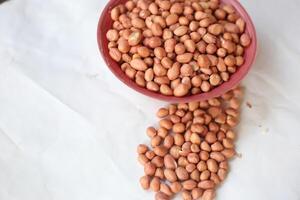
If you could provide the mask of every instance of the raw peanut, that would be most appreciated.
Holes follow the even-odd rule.
[[[191,60],[193,56],[193,54],[189,53],[185,53],[180,55],[179,56],[178,54],[176,58],[177,62],[182,63],[189,63]]]
[[[192,196],[190,192],[185,190],[182,192],[182,199],[185,200],[192,200]]]
[[[137,48],[137,52],[141,57],[145,58],[150,56],[150,52],[148,48],[143,46],[141,46]]]
[[[107,33],[106,35],[107,39],[111,42],[115,42],[116,41],[119,39],[119,32],[118,31],[114,29],[110,29]]]
[[[177,27],[174,31],[174,34],[177,36],[181,36],[185,35],[188,31],[188,27],[186,26],[181,26]]]
[[[200,76],[194,76],[191,81],[192,85],[196,87],[200,87],[202,83],[202,80]]]
[[[209,180],[205,180],[200,182],[199,181],[198,187],[204,189],[211,189],[215,187],[215,183],[213,181]]]
[[[201,172],[206,170],[207,168],[207,166],[205,162],[204,161],[200,161],[197,165],[197,169]]]
[[[179,167],[175,169],[175,172],[179,180],[187,180],[189,177],[189,175],[186,169],[182,167]]]
[[[145,62],[141,59],[136,58],[138,59],[133,59],[130,63],[131,67],[137,70],[141,71],[145,71],[148,67]]]
[[[136,76],[135,83],[136,81],[136,84],[142,87],[145,87],[146,86],[146,82],[144,78],[142,77],[144,76]]]
[[[225,31],[231,33],[239,33],[240,31],[239,27],[235,24],[233,23],[226,23],[224,26]]]
[[[187,95],[189,91],[189,89],[188,85],[184,84],[183,85],[182,83],[178,85],[174,90],[174,95],[178,97],[181,97]]]
[[[150,9],[148,10],[152,13],[150,14],[157,15],[159,11],[158,8],[157,4],[153,2],[153,3],[150,4],[148,9]]]
[[[217,162],[221,162],[225,160],[225,158],[223,154],[219,152],[211,152],[210,157],[211,158],[217,161]]]
[[[125,73],[130,79],[134,79],[135,76],[137,71],[131,67],[130,66],[125,69]]]
[[[168,96],[169,96],[173,95],[173,91],[172,90],[168,85],[164,84],[163,83],[160,87],[160,92],[165,95]]]
[[[209,81],[212,86],[216,86],[220,84],[221,82],[221,77],[217,74],[212,74],[210,77]]]
[[[223,25],[219,24],[213,24],[208,27],[208,32],[216,36],[217,36],[224,32],[224,29]]]
[[[205,141],[203,141],[200,146],[201,150],[203,150],[209,152],[211,151],[211,148],[209,144]]]
[[[184,44],[185,46],[187,51],[191,52],[192,53],[195,51],[196,47],[196,45],[194,41],[190,39],[186,40],[185,39]]]
[[[154,136],[151,140],[151,146],[154,147],[159,146],[161,144],[162,140],[162,138],[158,135]]]
[[[137,149],[137,153],[139,154],[143,154],[147,152],[148,151],[148,147],[146,145],[142,144],[140,144]]]
[[[172,148],[171,146],[170,153],[175,159],[178,159],[180,156],[179,151],[180,153],[181,149],[179,146],[173,146]],[[174,143],[175,145],[175,141],[174,139]]]
[[[163,146],[158,146],[154,147],[154,150],[153,150],[155,154],[162,157],[166,155],[168,152],[168,150]]]
[[[231,54],[232,53],[236,50],[236,46],[232,41],[228,40],[221,40],[221,45],[225,50],[226,48],[227,53]]]
[[[199,153],[200,151],[200,147],[196,144],[192,144],[191,147],[191,151],[195,153]]]
[[[144,176],[140,178],[140,183],[141,187],[145,190],[148,190],[150,187],[150,176]]]
[[[165,194],[169,196],[172,196],[173,194],[173,193],[168,185],[164,183],[161,183],[160,186],[160,191]]]
[[[218,17],[216,18],[221,20],[225,19],[226,15],[226,12],[222,9],[217,9],[214,14],[216,15],[214,16]]]
[[[230,67],[234,66],[236,63],[236,58],[234,56],[230,55],[229,55],[225,57],[224,61],[227,66]]]
[[[173,146],[174,142],[174,139],[172,135],[168,135],[164,138],[163,145],[168,149],[169,149]]]
[[[214,19],[210,17],[208,18],[203,19],[199,22],[200,26],[201,27],[206,28],[210,25],[215,22],[215,19]]]
[[[175,3],[171,6],[170,11],[170,13],[175,14],[182,14],[183,12],[183,6],[179,3]]]
[[[154,73],[152,68],[148,68],[145,72],[145,77],[144,77],[147,82],[148,80],[148,82],[153,80],[154,76]]]
[[[149,162],[145,164],[144,167],[144,171],[146,175],[153,176],[155,173],[156,167],[153,163]]]
[[[188,173],[189,173],[193,172],[196,168],[196,165],[191,163],[189,163],[185,166]]]
[[[250,45],[251,41],[250,37],[247,33],[243,33],[245,34],[242,34],[240,38],[240,42],[242,46],[247,47]]]
[[[158,37],[153,37],[149,38],[149,39],[148,43],[149,47],[153,48],[153,49],[162,45],[162,39]]]
[[[165,29],[164,28],[162,37],[164,40],[171,39],[173,38],[173,32],[169,29]]]
[[[170,188],[172,192],[176,194],[177,193],[181,191],[182,187],[183,186],[179,183],[181,182],[174,182],[170,184]]]
[[[219,164],[219,168],[221,168],[227,170],[228,168],[228,162],[226,161],[224,161]]]
[[[236,153],[234,149],[225,149],[221,151],[222,154],[228,159],[229,159],[236,155]]]
[[[168,70],[167,75],[170,80],[173,80],[177,79],[180,74],[180,64],[178,63],[176,64],[175,62],[172,67]]]
[[[188,161],[191,163],[197,164],[198,163],[200,159],[198,154],[194,153],[189,153],[187,157]]]
[[[135,19],[134,17],[131,21],[132,26],[139,29],[143,29],[146,25],[145,26],[145,21],[137,17]]]
[[[155,153],[152,151],[147,151],[145,154],[146,157],[150,160],[151,160],[155,157]]]
[[[166,57],[166,53],[164,49],[165,48],[159,47],[158,47],[154,49],[154,55],[161,60],[165,57]]]
[[[156,115],[157,117],[162,118],[163,118],[169,115],[169,110],[165,108],[161,108],[157,111]]]
[[[211,147],[212,151],[221,151],[225,148],[223,146],[220,142],[216,142],[212,144]]]
[[[183,64],[180,70],[182,76],[192,76],[194,72],[194,71],[191,65],[187,64]]]
[[[163,165],[163,159],[161,157],[157,156],[156,156],[150,161],[154,164],[156,164],[154,165],[158,168],[163,167],[164,163]]]
[[[210,67],[211,64],[209,58],[205,55],[199,55],[197,60],[198,64],[201,68],[206,68]]]
[[[207,162],[207,166],[209,171],[214,172],[214,173],[218,171],[218,165],[216,161],[217,160],[212,159],[208,159]]]
[[[186,50],[184,44],[180,43],[178,43],[176,44],[174,49],[176,54],[179,55],[184,54]]]
[[[221,181],[219,177],[216,173],[211,173],[210,180],[213,181],[216,186],[221,183]]]
[[[179,18],[177,14],[171,14],[166,17],[166,22],[167,26],[169,26],[177,23]]]
[[[154,127],[148,127],[146,132],[149,137],[152,138],[156,135],[156,131]]]
[[[169,169],[165,169],[164,171],[164,175],[166,179],[170,182],[174,182],[177,181],[177,177],[175,172],[173,170]]]
[[[213,35],[209,33],[208,33],[204,35],[202,39],[207,43],[209,44],[210,43],[216,43],[217,41],[217,40],[216,36]]]
[[[218,171],[218,175],[221,181],[224,181],[227,175],[227,171],[224,169],[220,168]]]
[[[141,32],[137,31],[135,31],[131,33],[128,38],[128,42],[130,46],[134,46],[138,45],[141,41],[142,40],[142,36]]]
[[[243,33],[245,30],[246,23],[245,22],[242,18],[240,18],[236,21],[236,25],[238,26],[240,33]]]
[[[199,181],[200,180],[199,176],[200,178],[200,173],[196,168],[190,175],[191,179],[196,180],[194,181]]]
[[[192,199],[198,199],[202,196],[203,192],[204,191],[200,188],[194,188],[191,193],[192,197]]]
[[[138,160],[140,164],[144,166],[148,161],[149,163],[149,159],[143,154],[141,154],[138,156]]]
[[[224,138],[226,139],[223,139],[223,145],[224,147],[229,149],[234,148],[234,145],[232,140],[228,138]]]
[[[160,127],[157,131],[157,135],[163,138],[165,138],[168,134],[168,130],[166,128]]]
[[[178,146],[181,146],[184,142],[184,137],[180,134],[176,133],[178,134],[174,134],[174,144]]]
[[[156,192],[155,199],[156,200],[170,200],[170,197],[164,193],[162,192],[158,192],[157,194]]]
[[[203,126],[200,124],[192,124],[191,129],[192,132],[200,134],[203,133],[204,129],[205,130]]]
[[[205,140],[210,144],[215,143],[217,140],[216,134],[212,132],[208,132],[205,137]]]
[[[164,44],[165,49],[167,53],[170,53],[174,51],[176,43],[176,40],[172,38],[171,39],[167,39]]]
[[[155,177],[151,180],[150,185],[150,189],[155,192],[158,192],[160,189],[160,179],[157,177]]]
[[[161,179],[162,179],[166,178],[164,176],[163,169],[161,168],[157,168],[155,173],[155,177],[157,177]]]
[[[235,137],[235,132],[234,132],[231,130],[226,132],[226,137],[230,139],[234,140],[236,136]]]
[[[163,59],[162,57],[161,64],[162,64],[164,68],[170,69],[172,67],[173,63],[173,62],[170,58],[166,57],[164,57]]]
[[[154,36],[161,36],[163,33],[163,31],[161,27],[158,23],[153,23],[151,26],[151,30]]]
[[[213,200],[215,197],[215,191],[211,189],[207,189],[209,190],[205,190],[203,193],[202,198],[201,200]]]
[[[201,181],[208,180],[210,178],[210,174],[211,174],[209,170],[205,170],[201,173],[200,178]]]
[[[182,123],[178,123],[174,124],[172,129],[174,133],[183,133],[185,130],[185,125]]]
[[[197,185],[196,181],[192,180],[189,180],[182,182],[182,185],[185,190],[189,190],[190,191],[194,189]]]
[[[159,91],[159,87],[155,82],[151,81],[149,81],[149,83],[148,81],[146,85],[147,89],[148,89],[152,91],[156,91],[154,92]]]
[[[239,66],[243,65],[244,63],[244,58],[240,56],[236,57],[236,65]]]
[[[109,53],[112,59],[113,59],[118,62],[121,61],[121,55],[120,51],[116,48],[111,48],[109,51]]]
[[[164,164],[167,169],[174,169],[172,170],[176,169],[177,165],[175,160],[171,155],[167,154],[164,158]]]
[[[193,144],[198,144],[198,146],[201,142],[201,139],[199,135],[196,133],[192,133],[190,140]]]
[[[168,129],[166,130],[170,130],[171,129],[173,125],[171,121],[167,119],[162,119],[161,121],[160,119],[159,125],[162,127]]]

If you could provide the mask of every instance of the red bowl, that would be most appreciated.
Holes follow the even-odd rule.
[[[242,6],[237,0],[221,0],[222,3],[230,4],[235,7],[236,10],[246,23],[246,31],[250,36],[252,41],[250,46],[245,49],[245,55],[244,53],[245,63],[238,68],[237,72],[231,75],[229,81],[225,82],[208,92],[199,94],[182,97],[168,96],[163,95],[159,93],[153,92],[145,88],[138,86],[134,81],[127,77],[121,69],[119,64],[110,57],[108,47],[108,41],[106,37],[106,33],[112,26],[112,21],[110,17],[110,10],[117,5],[121,4],[126,2],[128,0],[110,0],[104,9],[99,20],[98,26],[97,37],[99,49],[107,65],[114,75],[124,83],[131,88],[142,94],[159,100],[176,103],[179,102],[187,102],[205,100],[219,96],[225,93],[231,89],[238,85],[248,72],[250,69],[256,57],[257,41],[255,28],[250,17],[246,11]]]

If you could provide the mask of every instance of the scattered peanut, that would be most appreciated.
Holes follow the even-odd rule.
[[[138,145],[137,151],[139,161],[144,167],[145,176],[140,179],[140,184],[142,188],[146,190],[150,189],[157,193],[154,199],[161,200],[166,200],[170,199],[177,193],[182,192],[182,199],[187,200],[197,199],[212,200],[215,198],[215,189],[221,182],[225,180],[229,169],[228,164],[228,160],[237,154],[234,149],[235,132],[232,130],[238,121],[240,102],[243,93],[240,87],[228,92],[221,97],[211,99],[206,101],[175,104],[172,104],[167,107],[158,109],[156,116],[160,119],[158,128],[151,127],[147,128],[147,134],[151,139],[152,150],[147,146],[143,144]]]

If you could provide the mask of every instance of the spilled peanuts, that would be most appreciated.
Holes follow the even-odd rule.
[[[155,200],[169,200],[180,193],[183,200],[193,199],[212,200],[216,197],[216,189],[227,177],[229,170],[229,160],[238,155],[235,150],[234,142],[237,134],[234,130],[239,120],[239,112],[243,92],[242,88],[238,87],[217,98],[215,98],[205,101],[175,104],[171,104],[166,107],[158,109],[156,115],[159,119],[158,128],[152,127],[147,128],[146,132],[151,141],[151,145],[141,144],[137,146],[137,151],[139,163],[144,166],[144,174],[139,181],[142,188],[156,193]]]

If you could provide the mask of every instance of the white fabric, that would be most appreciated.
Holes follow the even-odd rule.
[[[0,6],[0,200],[7,200],[142,200],[153,200],[153,193],[143,191],[139,186],[138,179],[143,174],[143,170],[136,160],[136,145],[148,141],[145,133],[146,126],[156,123],[155,110],[166,104],[140,95],[125,86],[112,75],[99,55],[96,39],[96,29],[99,16],[107,0],[46,0],[12,0]],[[230,163],[231,171],[226,181],[217,191],[218,200],[300,200],[300,132],[300,105],[300,42],[299,37],[300,1],[296,0],[278,1],[280,0],[249,1],[243,0],[242,4],[247,8],[256,25],[259,41],[259,49],[256,63],[244,82],[247,91],[245,100],[253,104],[252,110],[243,105],[242,123],[239,129],[239,137],[237,141],[237,150],[243,155]]]

